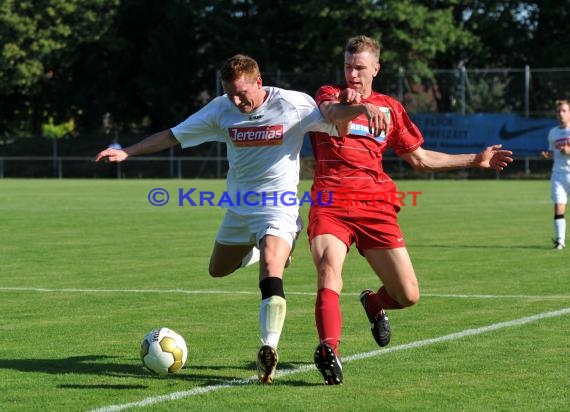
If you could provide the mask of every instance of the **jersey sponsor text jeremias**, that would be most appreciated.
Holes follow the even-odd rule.
[[[255,146],[278,145],[283,144],[283,125],[276,125],[272,126],[248,127],[237,127],[228,129],[230,138],[234,145],[242,147]]]

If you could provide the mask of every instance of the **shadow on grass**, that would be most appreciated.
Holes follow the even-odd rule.
[[[243,379],[238,376],[233,376],[208,373],[208,371],[225,370],[232,368],[225,366],[188,365],[179,373],[163,376],[154,375],[145,369],[142,365],[134,363],[130,364],[118,362],[118,357],[101,355],[90,355],[86,356],[78,356],[60,359],[0,359],[0,369],[10,369],[22,372],[43,373],[58,375],[71,374],[86,374],[125,378],[192,381],[192,387],[224,384]],[[62,384],[57,387],[71,389],[111,389],[115,390],[134,389],[145,389],[147,385],[129,384]],[[252,372],[246,379],[248,379],[256,374],[256,366],[254,362],[249,362],[242,367],[234,367],[234,369]],[[286,385],[301,386],[310,384],[297,381],[281,382]],[[294,369],[293,363],[283,363],[278,366],[283,369]],[[202,371],[205,373],[191,373]],[[257,383],[254,379],[250,383]]]
[[[56,387],[66,389],[78,389],[82,390],[91,389],[102,389],[121,390],[144,389],[148,389],[148,385],[137,385],[115,384],[63,384]]]
[[[85,374],[112,375],[116,375],[143,376],[145,372],[142,366],[112,362],[111,360],[117,358],[103,355],[90,355],[88,356],[78,356],[60,359],[0,359],[0,369],[12,369],[24,372],[37,372],[53,374],[64,374],[68,373]]]

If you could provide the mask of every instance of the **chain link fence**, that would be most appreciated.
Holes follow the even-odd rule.
[[[409,113],[455,113],[462,114],[485,113],[514,113],[529,117],[554,117],[554,101],[558,99],[570,99],[570,68],[531,68],[527,66],[521,68],[481,69],[461,67],[447,70],[435,69],[429,75],[407,71],[402,68],[398,70],[382,69],[372,87],[377,91],[390,95],[403,103]],[[303,73],[277,72],[263,74],[265,84],[304,91],[313,95],[321,84],[334,83],[342,84],[344,80],[344,73],[340,70],[332,73]]]
[[[486,114],[509,113],[532,118],[554,118],[554,103],[555,99],[570,98],[570,68],[541,68],[475,69],[461,67],[451,70],[434,70],[430,75],[399,70],[382,69],[373,86],[375,90],[392,96],[402,102],[410,114],[428,113],[439,114]],[[21,177],[73,177],[150,178],[161,177],[184,178],[224,178],[227,171],[224,145],[218,143],[204,144],[199,148],[186,151],[176,150],[117,166],[95,164],[90,157],[85,157],[86,151],[75,153],[76,142],[56,141],[42,143],[43,149],[31,156],[3,156],[0,152],[0,178]],[[327,83],[343,83],[344,75],[341,69],[334,72],[309,72],[297,73],[277,71],[263,74],[264,84],[303,91],[313,96],[320,85]],[[529,155],[520,158],[499,176],[519,178],[545,178],[549,176],[551,162]],[[419,175],[397,158],[387,158],[383,165],[397,178],[426,178],[426,175]],[[497,178],[496,173],[468,170],[459,172],[428,174],[427,178]],[[312,175],[312,161],[310,157],[303,159],[302,176],[309,179]],[[99,149],[110,142],[101,140],[91,144]],[[219,77],[215,76],[217,94],[222,93]],[[88,153],[95,154],[95,149],[89,148]]]

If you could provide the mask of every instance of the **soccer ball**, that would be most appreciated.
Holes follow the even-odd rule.
[[[140,357],[144,366],[150,371],[159,375],[165,375],[177,372],[183,367],[187,359],[188,353],[186,343],[182,336],[170,329],[162,327],[154,329],[147,334],[142,340],[140,350]]]

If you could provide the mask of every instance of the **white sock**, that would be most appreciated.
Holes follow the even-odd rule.
[[[277,348],[280,337],[282,331],[286,313],[286,299],[275,295],[261,301],[259,315],[260,329],[260,337],[263,345],[268,345],[274,348]]]
[[[244,267],[249,266],[259,261],[260,259],[260,251],[255,245],[250,252],[242,259],[241,266],[239,267]]]
[[[566,221],[564,217],[559,219],[555,219],[554,222],[554,228],[557,242],[565,246]]]

